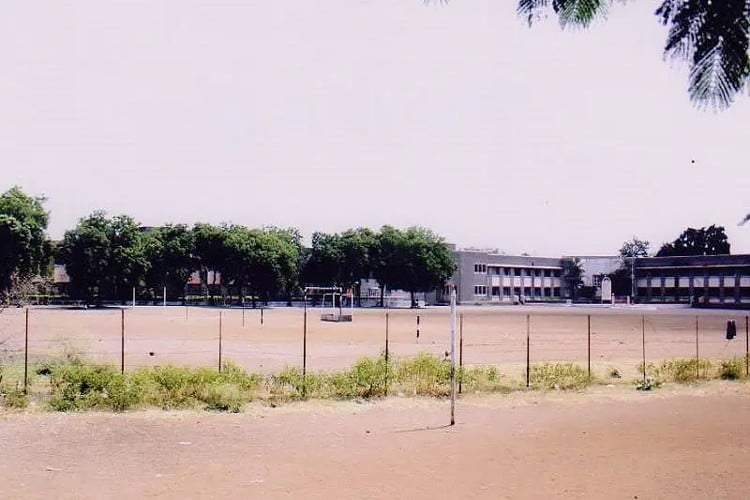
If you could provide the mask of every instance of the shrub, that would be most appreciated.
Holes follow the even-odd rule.
[[[320,397],[324,388],[324,379],[321,375],[313,373],[309,373],[303,378],[301,369],[297,367],[286,367],[278,374],[271,377],[269,381],[269,388],[272,398],[293,399],[297,399],[302,398],[303,394],[307,397]]]
[[[583,388],[590,384],[590,379],[587,372],[583,367],[570,363],[544,363],[532,365],[530,371],[530,379],[532,387],[547,390],[551,389],[564,390]]]
[[[206,409],[209,410],[239,413],[247,400],[245,393],[239,385],[228,383],[221,383],[203,387],[199,392],[198,399],[206,404]]]
[[[636,389],[643,391],[649,391],[653,389],[658,388],[661,384],[661,382],[655,379],[649,378],[644,379],[646,380],[641,380],[636,383]]]
[[[743,360],[739,358],[734,358],[729,360],[721,360],[719,367],[719,375],[721,379],[730,380],[736,380],[742,378],[745,368]]]
[[[709,371],[712,367],[712,363],[706,359],[701,359],[697,362],[694,358],[667,360],[662,362],[656,371],[657,377],[663,380],[681,383],[691,382],[696,380],[701,376],[706,377],[710,377]]]
[[[418,395],[444,396],[450,394],[450,364],[438,357],[427,353],[421,353],[415,357],[398,362],[396,369],[396,379],[405,392]]]
[[[621,376],[619,369],[615,367],[610,367],[608,370],[608,374],[609,378],[614,378],[618,379],[622,377]]]
[[[139,393],[129,378],[116,371],[113,367],[104,365],[85,366],[77,364],[55,366],[52,370],[51,379],[52,396],[49,401],[50,406],[56,411],[64,411],[83,410],[97,408],[108,408],[118,411],[123,411],[138,403]]]
[[[3,395],[3,402],[4,406],[8,408],[19,409],[23,409],[29,406],[29,399],[27,395],[20,389],[17,386],[16,388],[1,390],[0,391]]]
[[[465,390],[479,392],[510,392],[514,387],[518,385],[506,380],[495,366],[473,366],[471,367],[462,367],[458,369],[457,376]]]

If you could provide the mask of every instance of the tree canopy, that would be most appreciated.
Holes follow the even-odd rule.
[[[194,234],[188,227],[182,224],[174,225],[170,224],[153,229],[144,234],[143,243],[145,258],[148,264],[144,279],[146,286],[154,297],[163,292],[161,287],[167,287],[167,296],[181,296],[185,286],[193,271],[197,269],[197,264],[193,258],[194,244]]]
[[[121,215],[110,218],[102,211],[96,211],[89,216],[80,220],[76,228],[66,232],[60,249],[60,255],[71,281],[71,295],[75,298],[84,299],[88,302],[95,300],[99,302],[107,296],[122,300],[129,298],[131,287],[138,286],[148,266],[144,244],[144,236],[138,223],[129,216]]]
[[[676,239],[670,243],[665,243],[661,248],[656,255],[658,257],[677,256],[721,255],[730,253],[730,246],[724,227],[712,225],[698,229],[688,228]]]
[[[748,49],[750,42],[750,0],[662,0],[654,14],[658,20],[669,29],[664,47],[665,58],[685,61],[689,66],[688,90],[691,101],[700,108],[726,109],[749,82],[750,74],[750,56]],[[626,3],[626,0],[519,0],[516,12],[530,24],[550,14],[557,16],[562,28],[587,27],[597,20],[606,18],[613,3]]]
[[[624,242],[619,251],[619,256],[628,258],[637,257],[648,257],[650,242],[646,240],[641,240],[634,236],[632,240]]]
[[[51,246],[46,234],[48,222],[48,215],[43,206],[45,199],[40,197],[32,197],[26,194],[18,187],[13,187],[0,196],[0,295],[5,296],[16,281],[29,278],[35,275],[43,273],[49,261]]]

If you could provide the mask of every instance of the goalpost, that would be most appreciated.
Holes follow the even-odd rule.
[[[304,288],[304,296],[305,308],[307,304],[308,297],[320,296],[322,298],[321,303],[321,309],[327,309],[327,299],[330,295],[330,312],[321,314],[321,321],[344,322],[348,322],[352,321],[352,314],[344,314],[342,310],[343,293],[341,287],[327,287],[309,286]],[[352,302],[353,304],[353,295]],[[337,304],[338,297],[338,306]]]

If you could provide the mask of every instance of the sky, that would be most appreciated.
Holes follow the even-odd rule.
[[[427,226],[460,247],[483,247],[548,256],[613,254],[633,235],[651,241],[654,251],[688,227],[725,225],[733,253],[750,253],[750,225],[737,226],[749,209],[750,98],[743,96],[727,111],[719,113],[694,109],[687,96],[687,68],[662,58],[665,30],[653,15],[657,0],[642,0],[613,8],[607,20],[588,30],[562,31],[554,18],[529,28],[515,13],[516,0],[454,0],[443,6],[415,0],[134,1],[78,0],[74,2],[6,2],[0,24],[0,192],[18,184],[29,194],[47,196],[51,237],[57,238],[94,210],[130,215],[145,225],[205,222],[298,227],[308,239],[313,231],[336,232],[359,226]]]

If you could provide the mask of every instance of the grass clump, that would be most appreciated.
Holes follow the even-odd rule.
[[[743,377],[745,366],[744,359],[738,358],[732,358],[732,359],[720,361],[718,369],[719,375],[720,378],[726,380],[737,380]]]
[[[446,396],[450,394],[450,374],[451,368],[449,363],[436,356],[426,353],[421,353],[415,357],[399,361],[395,369],[395,378],[401,390],[406,394],[430,396]]]
[[[637,390],[645,391],[649,391],[653,389],[658,388],[661,384],[661,382],[655,379],[649,378],[644,379],[646,380],[641,380],[637,381],[636,386]]]
[[[463,367],[459,369],[457,375],[463,387],[466,391],[483,392],[496,392],[509,393],[515,388],[520,388],[519,384],[506,379],[495,366],[474,366],[470,367]]]
[[[394,370],[386,364],[385,358],[382,356],[378,358],[360,358],[353,367],[346,371],[332,374],[327,376],[327,384],[331,396],[342,399],[361,398],[365,399],[387,395],[387,384],[390,385],[387,375]]]
[[[693,358],[686,358],[682,359],[667,360],[662,362],[656,371],[657,377],[665,381],[671,381],[679,383],[684,383],[693,382],[700,378],[711,378],[711,372],[713,365],[708,359],[703,359],[697,360]]]
[[[160,367],[142,369],[134,373],[132,377],[141,394],[143,403],[167,409],[193,408],[202,404],[209,410],[238,412],[248,402],[254,398],[262,380],[260,376],[246,373],[241,367],[229,362],[221,372],[206,368],[188,368],[169,365]]]
[[[3,404],[6,408],[15,409],[24,409],[28,407],[29,403],[29,397],[19,387],[11,388],[4,388],[0,385],[0,394],[2,397]]]
[[[587,372],[583,367],[570,363],[543,363],[532,365],[530,371],[530,380],[532,388],[547,390],[553,389],[560,390],[580,389],[586,387],[590,384],[591,380]]]
[[[93,365],[69,364],[56,366],[52,369],[50,382],[52,390],[52,396],[49,401],[51,408],[57,411],[76,411],[92,409],[110,409],[116,411],[124,411],[139,403],[139,392],[130,378],[120,373],[110,366],[104,365]]]

